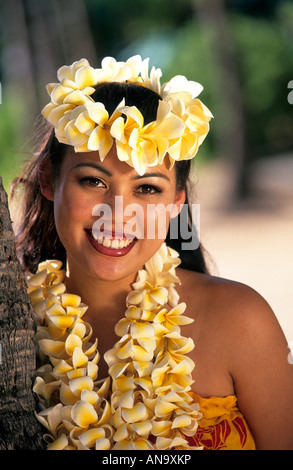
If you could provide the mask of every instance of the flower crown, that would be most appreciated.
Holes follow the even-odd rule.
[[[175,161],[186,160],[194,157],[209,131],[209,121],[213,117],[210,111],[197,97],[204,88],[198,83],[187,79],[179,74],[161,86],[160,80],[162,71],[153,67],[150,73],[148,71],[149,59],[142,60],[138,54],[124,62],[118,62],[112,57],[103,58],[100,69],[94,69],[85,58],[58,69],[57,76],[60,83],[49,83],[46,88],[52,100],[42,111],[43,116],[54,126],[57,141],[73,146],[76,152],[98,151],[102,162],[110,150],[115,140],[119,160],[124,161],[136,170],[138,174],[143,175],[148,167],[162,164],[166,155],[169,159],[171,169]],[[146,87],[159,94],[162,99],[159,102],[156,120],[145,125],[143,116],[136,106],[126,106],[124,98],[110,116],[103,103],[94,101],[91,96],[95,91],[94,87],[105,82],[129,82]]]

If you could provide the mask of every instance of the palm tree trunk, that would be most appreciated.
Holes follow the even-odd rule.
[[[34,450],[43,448],[41,427],[35,416],[35,402],[32,389],[35,373],[35,349],[33,340],[36,327],[24,277],[16,253],[14,235],[8,207],[7,195],[2,184],[2,179],[0,176],[0,450]]]
[[[213,85],[218,97],[218,102],[221,116],[217,116],[218,142],[218,149],[221,155],[233,170],[234,174],[234,187],[232,193],[232,199],[237,200],[247,197],[250,191],[249,181],[250,167],[249,155],[246,144],[246,130],[245,117],[239,72],[237,64],[237,53],[230,27],[226,4],[224,0],[193,0],[194,7],[196,16],[203,31],[208,30],[211,38],[210,48],[210,52],[217,67],[217,75],[214,79]]]

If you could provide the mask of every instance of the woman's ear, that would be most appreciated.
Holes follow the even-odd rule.
[[[173,209],[171,214],[171,218],[174,218],[179,215],[180,212],[182,208],[182,206],[185,202],[186,198],[186,193],[185,188],[184,190],[178,191],[177,190],[176,196],[175,203],[174,201]]]
[[[42,159],[39,166],[38,177],[41,190],[43,196],[47,198],[48,200],[53,201],[54,199],[54,185],[53,180],[54,182],[52,164],[48,155],[49,154],[45,154]]]

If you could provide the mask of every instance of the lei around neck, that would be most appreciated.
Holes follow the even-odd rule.
[[[209,122],[213,116],[206,106],[197,98],[203,89],[199,83],[187,80],[184,76],[178,75],[162,85],[160,81],[162,74],[161,70],[153,68],[148,72],[149,59],[142,60],[138,54],[124,62],[118,62],[112,57],[103,58],[100,69],[94,69],[86,59],[82,59],[69,66],[63,66],[56,72],[60,83],[49,83],[46,87],[52,101],[44,107],[42,114],[55,129],[55,134],[59,142],[73,146],[76,152],[98,151],[102,162],[116,141],[118,159],[134,167],[138,174],[143,175],[148,167],[161,164],[166,157],[171,169],[175,161],[186,160],[194,157],[209,131]],[[110,116],[103,103],[94,101],[91,96],[95,91],[95,87],[106,82],[134,83],[153,90],[162,98],[159,102],[156,120],[145,125],[141,112],[134,106],[126,106],[124,98]]]
[[[178,254],[164,243],[138,274],[132,290],[127,296],[125,316],[116,324],[115,331],[120,340],[104,356],[109,368],[109,377],[98,379],[99,354],[96,340],[91,343],[92,327],[82,319],[87,309],[79,296],[67,293],[63,282],[65,275],[60,261],[47,261],[40,264],[36,273],[27,275],[28,291],[38,322],[36,340],[40,365],[33,390],[37,394],[41,410],[36,416],[48,431],[44,436],[48,449],[55,450],[71,449],[76,450],[94,449],[99,450],[174,450],[198,449],[190,446],[184,436],[194,435],[200,418],[199,405],[193,402],[189,392],[193,381],[190,375],[195,365],[187,355],[194,347],[192,339],[181,336],[180,326],[194,321],[183,315],[186,305],[178,302],[179,297],[174,287],[180,281],[174,269],[181,263]]]

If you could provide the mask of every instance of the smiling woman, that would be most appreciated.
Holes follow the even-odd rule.
[[[110,176],[109,172],[101,160],[101,153],[96,153],[95,158],[90,156],[91,152],[82,153],[82,158],[78,161],[79,154],[73,151],[72,147],[58,141],[51,126],[47,126],[42,122],[35,135],[38,140],[37,151],[34,157],[21,176],[13,186],[12,195],[17,182],[25,182],[23,201],[24,216],[20,219],[21,223],[16,235],[19,242],[19,256],[24,269],[35,270],[39,262],[45,259],[56,258],[61,259],[65,264],[66,256],[64,247],[60,240],[55,228],[53,207],[49,199],[44,199],[39,182],[44,185],[48,185],[48,176],[58,180],[65,154],[71,153],[76,169],[83,167],[82,173],[83,183],[90,186],[97,185],[97,176],[100,176],[100,185],[102,185],[103,176]],[[152,123],[156,118],[160,98],[158,94],[148,88],[132,84],[111,82],[98,85],[93,95],[93,99],[100,100],[110,115],[123,100],[130,106],[135,102],[137,108],[144,114],[144,124]],[[185,192],[185,202],[188,206],[188,197],[187,190],[189,182],[190,160],[180,160],[175,164],[176,190]],[[202,272],[207,272],[201,246],[197,251],[182,252],[182,266]],[[138,190],[143,193],[161,192],[160,187],[154,185],[154,178],[147,181],[145,175],[141,175],[134,171],[132,179],[147,182]],[[179,238],[171,240],[168,233],[167,238],[168,244],[177,250],[181,248],[180,231],[180,217],[178,223]],[[154,167],[151,172],[154,177],[169,179],[168,171],[154,173]],[[92,170],[89,174],[85,173],[86,169]],[[192,227],[191,216],[188,224]],[[88,157],[86,161],[83,155]],[[147,172],[150,174],[150,167]]]
[[[270,308],[256,292],[237,283],[215,278],[208,274],[201,246],[193,250],[185,250],[179,228],[177,240],[171,237],[170,228],[173,221],[181,222],[182,207],[188,203],[188,184],[190,161],[207,135],[211,113],[198,98],[202,86],[179,75],[161,86],[161,71],[153,68],[148,74],[148,63],[136,55],[125,63],[105,58],[100,69],[93,69],[85,59],[58,70],[59,83],[50,83],[47,88],[52,101],[42,111],[50,126],[40,143],[40,147],[18,181],[23,184],[23,210],[16,237],[20,261],[27,274],[28,290],[39,324],[37,336],[39,366],[34,390],[39,400],[38,418],[47,430],[45,437],[49,449],[82,449],[147,450],[293,448],[293,374],[287,359],[287,344]],[[267,369],[263,367],[265,361],[271,366]]]
[[[165,227],[165,235],[163,239],[149,240],[143,230],[148,224],[146,207],[150,203],[178,204],[184,201],[184,191],[176,192],[176,184],[175,171],[169,171],[163,163],[156,170],[156,176],[149,176],[148,172],[138,179],[136,171],[128,165],[118,160],[116,150],[114,146],[102,164],[103,171],[96,165],[94,169],[94,163],[98,158],[97,152],[75,153],[73,149],[69,149],[64,160],[59,177],[53,184],[45,185],[42,190],[42,194],[54,203],[54,218],[57,231],[60,241],[66,249],[68,266],[78,262],[85,275],[108,279],[123,278],[128,272],[132,277],[128,282],[133,282],[133,276],[157,250],[166,236],[169,227]],[[115,201],[118,196],[122,199],[125,208],[132,204],[132,209],[139,206],[141,217],[136,217],[137,226],[136,231],[142,233],[122,250],[101,244],[93,236],[93,226],[97,232],[97,226],[95,216],[97,205],[102,205],[105,214],[102,219],[104,231],[111,232],[110,243],[121,242],[120,238],[113,238],[112,234],[119,221],[122,232],[122,241],[127,239],[126,231],[129,231],[129,222],[130,216],[124,218],[125,212],[115,211]],[[107,258],[100,262],[97,254],[108,254]],[[124,256],[130,252],[134,258],[130,264],[129,259]],[[155,191],[145,191],[150,185],[155,186]],[[84,159],[88,165],[81,165]]]
[[[161,179],[171,182],[169,176],[162,172],[147,171],[143,176],[138,175],[132,176],[127,186],[129,188],[132,182],[136,184],[133,191],[136,195],[139,202],[133,202],[125,206],[123,202],[125,198],[121,195],[115,195],[115,200],[113,206],[113,214],[111,205],[104,203],[99,203],[92,209],[92,216],[100,216],[98,220],[94,222],[92,229],[88,229],[89,234],[96,240],[106,247],[110,247],[110,245],[117,250],[123,248],[131,243],[134,239],[141,238],[153,239],[157,238],[155,231],[156,221],[154,218],[155,211],[159,209],[159,218],[166,217],[166,210],[172,211],[176,211],[176,204],[170,204],[171,208],[162,204],[156,205],[148,202],[146,215],[146,219],[144,222],[144,211],[141,201],[143,197],[161,194],[164,189],[164,185]],[[107,176],[110,181],[114,181],[114,175],[103,166],[92,162],[77,163],[73,169],[82,168],[93,168],[104,175],[104,180]],[[85,185],[106,190],[107,186],[106,182],[97,176],[86,176],[81,178],[80,182]],[[123,221],[133,214],[135,212],[135,216],[125,223],[125,228],[123,228]],[[165,240],[166,236],[166,226],[159,238]],[[119,256],[125,254],[115,251],[112,256]],[[115,213],[121,215],[115,217]],[[152,201],[154,197],[147,200]],[[112,226],[116,229],[112,231]]]

